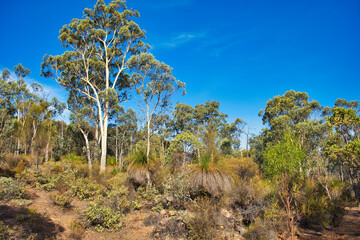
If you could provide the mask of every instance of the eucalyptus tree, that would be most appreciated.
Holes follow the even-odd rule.
[[[14,113],[15,115],[16,110],[13,99],[14,99],[14,89],[12,85],[9,81],[10,76],[10,72],[8,69],[4,69],[2,72],[0,79],[0,138],[1,138],[7,133],[9,129],[11,120],[14,118]]]
[[[89,136],[93,133],[96,143],[98,140],[98,119],[96,114],[96,110],[94,107],[92,99],[86,96],[80,94],[76,91],[70,91],[70,93],[67,102],[68,107],[71,113],[70,118],[71,123],[76,126],[76,130],[80,131],[84,139],[85,143],[85,150],[89,168],[91,169],[93,160],[91,156],[95,154],[90,153],[92,152],[96,153],[97,149],[91,149],[91,146]]]
[[[113,1],[106,5],[103,0],[98,0],[93,9],[84,9],[84,19],[73,19],[69,25],[64,25],[60,31],[60,35],[59,39],[67,51],[61,55],[55,56],[46,55],[42,64],[42,75],[56,79],[56,81],[70,91],[75,91],[93,100],[96,106],[101,136],[101,162],[100,171],[104,173],[106,164],[108,122],[114,107],[128,98],[129,90],[132,84],[126,71],[128,68],[128,60],[130,56],[136,55],[146,50],[149,47],[141,40],[145,38],[145,33],[131,18],[139,16],[139,12],[127,9],[124,1],[117,0]]]
[[[122,108],[117,118],[115,121],[116,121],[115,151],[115,157],[119,164],[119,168],[123,168],[123,159],[125,154],[129,152],[132,146],[133,138],[135,137],[137,129],[137,119],[136,112],[132,109],[130,108],[125,112]]]
[[[341,177],[343,178],[342,166],[348,166],[350,179],[352,183],[356,199],[359,200],[359,193],[356,185],[359,183],[360,162],[359,158],[360,154],[360,110],[358,101],[347,101],[342,99],[338,99],[335,104],[335,105],[331,110],[331,115],[326,119],[331,130],[329,133],[327,145],[325,151],[335,164],[339,163],[341,167]]]
[[[175,78],[172,74],[172,69],[166,64],[155,59],[153,55],[148,53],[143,53],[138,56],[131,57],[130,61],[130,69],[133,71],[132,78],[136,84],[136,92],[141,98],[141,102],[144,106],[142,109],[146,117],[146,121],[147,137],[146,136],[147,146],[146,155],[148,159],[150,155],[150,139],[153,132],[153,120],[154,116],[159,115],[164,111],[168,109],[171,103],[171,97],[176,91],[181,89],[183,94],[185,94],[185,84]]]

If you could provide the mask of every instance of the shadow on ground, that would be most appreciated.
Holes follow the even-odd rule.
[[[61,225],[55,224],[52,220],[45,216],[41,214],[35,212],[35,210],[23,207],[19,207],[4,205],[0,205],[0,221],[9,226],[15,230],[15,235],[16,239],[25,239],[30,236],[34,236],[33,240],[40,240],[48,238],[52,239],[51,238],[55,239],[57,235],[65,230]]]

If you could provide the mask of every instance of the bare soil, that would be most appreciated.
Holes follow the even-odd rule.
[[[339,226],[331,230],[318,231],[314,231],[310,230],[300,229],[300,235],[299,239],[306,240],[326,240],[330,239],[343,240],[360,240],[360,207],[354,207],[352,208],[345,208],[346,212],[342,221]]]

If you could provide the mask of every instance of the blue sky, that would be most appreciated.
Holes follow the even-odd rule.
[[[218,100],[221,104],[221,111],[228,114],[230,122],[238,116],[248,122],[252,132],[257,133],[262,129],[261,120],[257,115],[260,109],[265,108],[266,102],[271,98],[292,89],[307,92],[311,98],[317,100],[323,105],[332,106],[336,99],[359,100],[360,76],[360,0],[326,0],[280,1],[256,0],[248,1],[238,0],[208,1],[198,0],[129,0],[126,6],[140,11],[140,18],[135,20],[147,33],[147,41],[152,47],[151,51],[157,58],[171,66],[176,77],[187,84],[187,95],[174,100],[194,106],[209,100]],[[58,38],[59,29],[74,18],[81,18],[84,8],[92,8],[96,1],[82,0],[30,0],[3,1],[0,17],[1,41],[0,69],[7,68],[12,69],[16,64],[21,63],[32,71],[31,80],[40,82],[55,95],[65,101],[65,92],[54,82],[40,77],[40,65],[45,54],[54,55],[64,53]]]

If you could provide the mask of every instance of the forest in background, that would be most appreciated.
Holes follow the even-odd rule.
[[[360,110],[358,101],[339,99],[331,107],[321,106],[318,101],[310,99],[307,93],[291,90],[269,100],[259,114],[265,127],[259,135],[250,134],[247,124],[239,117],[233,122],[228,122],[226,113],[220,112],[220,102],[208,101],[192,106],[178,102],[172,109],[172,102],[185,92],[185,84],[172,76],[172,69],[149,53],[149,45],[145,43],[145,32],[133,21],[140,14],[133,10],[127,9],[124,2],[114,1],[108,5],[99,0],[93,9],[85,9],[83,19],[74,19],[60,30],[59,39],[65,50],[61,56],[45,55],[41,75],[55,80],[68,91],[67,104],[54,98],[50,100],[41,85],[36,83],[29,85],[24,81],[31,71],[20,64],[14,67],[14,76],[5,68],[0,77],[0,175],[0,200],[6,202],[16,199],[31,199],[26,186],[49,191],[54,204],[65,208],[70,206],[73,198],[88,201],[88,208],[82,212],[82,217],[72,223],[71,237],[80,239],[85,229],[94,228],[99,231],[120,229],[126,222],[126,216],[135,211],[150,210],[151,214],[146,221],[154,226],[154,237],[161,238],[218,239],[235,238],[257,239],[296,238],[299,233],[297,227],[316,229],[331,229],[340,224],[346,206],[357,206],[359,201],[360,133]],[[124,102],[139,103],[139,111],[123,108]],[[69,123],[59,120],[65,109],[71,111]],[[1,221],[4,236],[11,237],[12,231]]]

